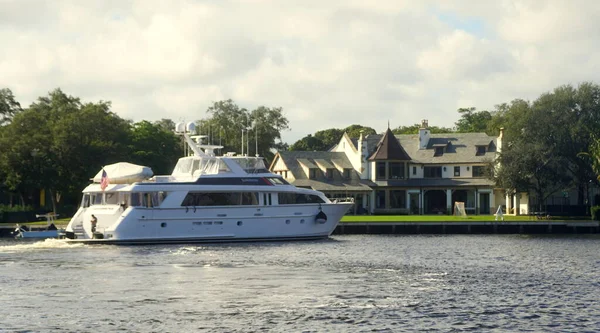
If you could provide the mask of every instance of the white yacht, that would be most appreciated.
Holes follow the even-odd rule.
[[[202,145],[187,134],[194,131],[193,123],[177,125],[177,133],[182,135],[191,151],[190,156],[180,158],[171,175],[152,177],[152,172],[149,168],[126,163],[118,163],[105,167],[83,191],[82,204],[64,231],[68,242],[113,244],[177,243],[282,240],[300,240],[326,238],[333,232],[339,221],[351,206],[352,202],[332,202],[322,193],[314,190],[294,187],[280,176],[269,172],[266,168],[262,158],[257,157],[239,156],[229,153],[224,156],[215,156],[214,150],[221,146]],[[103,181],[102,172],[109,182]],[[94,229],[92,220],[96,220]]]

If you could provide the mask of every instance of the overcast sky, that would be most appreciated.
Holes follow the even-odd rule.
[[[391,128],[418,123],[427,118],[430,125],[452,127],[458,119],[457,108],[473,106],[484,110],[516,98],[532,99],[562,84],[578,84],[584,81],[600,82],[600,1],[589,0],[507,1],[403,1],[399,0],[357,1],[301,1],[149,0],[60,1],[0,0],[0,88],[10,88],[24,107],[57,87],[85,101],[112,100],[114,113],[134,121],[166,118],[191,121],[206,117],[205,109],[215,101],[231,98],[240,106],[250,109],[260,105],[282,107],[292,129],[283,133],[283,140],[290,143],[318,130],[360,124],[384,131],[389,120]]]

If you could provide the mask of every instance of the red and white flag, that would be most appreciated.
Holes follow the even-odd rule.
[[[109,184],[109,180],[106,172],[103,168],[102,173],[102,175],[101,179],[100,186],[103,192]]]

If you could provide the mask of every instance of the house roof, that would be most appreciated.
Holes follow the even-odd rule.
[[[412,159],[398,141],[390,129],[388,128],[381,139],[378,143],[374,152],[369,158],[369,160],[399,160],[408,161]]]
[[[484,133],[447,133],[443,134],[431,134],[426,149],[419,149],[419,134],[411,134],[395,135],[395,137],[406,152],[411,158],[412,163],[432,164],[463,163],[485,163],[494,159],[496,154],[497,137],[488,135]],[[381,141],[385,134],[378,134],[366,136],[368,150],[372,154],[377,151],[379,142]],[[443,154],[439,156],[434,156],[437,145],[447,143],[447,148]],[[484,145],[488,147],[485,154],[477,155],[475,147],[479,145]]]
[[[310,169],[317,169],[318,167],[310,161],[308,159],[302,158],[300,159],[298,159],[297,162],[298,162],[306,167]],[[286,164],[287,166],[287,163]]]
[[[333,164],[339,168],[346,169],[352,169],[353,167],[349,160],[345,159],[346,160],[342,159],[332,158],[332,162],[335,163]]]
[[[293,182],[294,185],[298,187],[309,187],[315,190],[326,192],[371,192],[372,188],[368,184],[361,182],[352,184],[339,182],[326,182],[317,180],[307,179],[301,179]]]
[[[367,180],[361,180],[357,171],[353,168],[351,163],[344,152],[303,151],[282,151],[277,153],[276,158],[281,158],[294,178],[293,184],[297,186],[304,186],[327,191],[370,191],[369,184],[375,184]],[[332,179],[326,178],[322,172],[317,172],[315,179],[310,179],[303,169],[302,164],[314,165],[319,163],[332,166],[329,168],[334,168],[333,164],[342,166],[350,170],[350,179],[345,179],[340,171],[334,171]]]
[[[314,160],[318,166],[322,167],[320,168],[329,169],[334,168],[334,167],[330,162],[325,159],[314,159]]]
[[[398,180],[375,181],[376,186],[387,186],[410,187],[454,187],[471,186],[469,187],[478,186],[487,187],[494,186],[494,182],[486,178],[408,178],[410,179]]]

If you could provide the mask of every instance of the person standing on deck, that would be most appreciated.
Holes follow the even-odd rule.
[[[96,231],[97,219],[95,216],[95,215],[92,214],[91,217],[92,217],[91,220],[91,228],[93,234]]]

